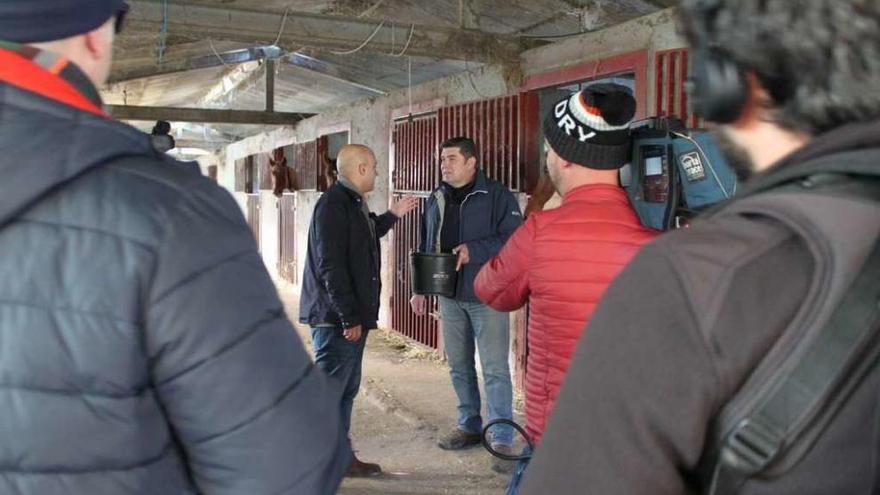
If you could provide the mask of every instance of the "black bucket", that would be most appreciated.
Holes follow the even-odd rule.
[[[410,252],[412,293],[423,295],[438,295],[448,297],[454,297],[456,292],[457,276],[456,268],[457,258],[456,254]]]

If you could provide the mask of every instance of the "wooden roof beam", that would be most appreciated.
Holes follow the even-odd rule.
[[[162,107],[132,106],[109,105],[105,107],[116,120],[149,121],[163,120],[177,122],[228,124],[281,125],[293,125],[302,120],[311,116],[313,114],[254,111],[202,109],[198,108]]]

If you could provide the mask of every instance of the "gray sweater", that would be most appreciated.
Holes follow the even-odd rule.
[[[524,478],[520,494],[675,495],[698,493],[697,477],[714,416],[734,395],[790,324],[804,302],[814,275],[814,260],[802,238],[778,222],[761,217],[721,216],[697,221],[692,228],[667,234],[643,249],[606,292],[578,346],[550,423]],[[880,482],[880,417],[877,398],[880,387],[880,366],[875,366],[856,388],[830,424],[795,462],[785,462],[786,471],[747,481],[739,495],[866,495],[876,493]],[[872,169],[880,160],[880,122],[841,130],[810,145],[799,156],[839,153],[838,163],[863,163]],[[875,239],[879,232],[866,225],[860,232]],[[796,169],[778,167],[777,173],[787,174]]]

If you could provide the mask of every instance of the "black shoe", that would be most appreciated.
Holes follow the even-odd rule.
[[[382,472],[381,468],[378,464],[362,462],[353,455],[352,454],[353,461],[349,466],[345,477],[370,477],[380,475]]]
[[[468,433],[459,429],[456,429],[439,440],[438,445],[441,449],[448,450],[459,450],[481,444],[481,434]]]

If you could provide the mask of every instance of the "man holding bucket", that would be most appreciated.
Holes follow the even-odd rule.
[[[456,255],[457,280],[454,297],[439,296],[443,336],[453,386],[458,396],[458,426],[439,441],[438,445],[445,450],[463,449],[480,443],[483,423],[480,411],[481,402],[475,366],[475,351],[479,350],[486,391],[489,419],[512,419],[512,386],[508,362],[509,346],[509,314],[496,311],[479,301],[474,292],[474,280],[482,265],[497,254],[509,237],[522,223],[522,216],[516,199],[507,187],[487,177],[477,166],[476,144],[468,137],[455,137],[441,144],[441,184],[429,197],[423,214],[419,253],[452,253]],[[512,443],[512,430],[505,425],[494,428],[492,441],[497,450],[509,450]],[[425,296],[417,294],[410,301],[415,314],[426,314]],[[505,471],[510,469],[506,464],[497,463],[492,469]]]

